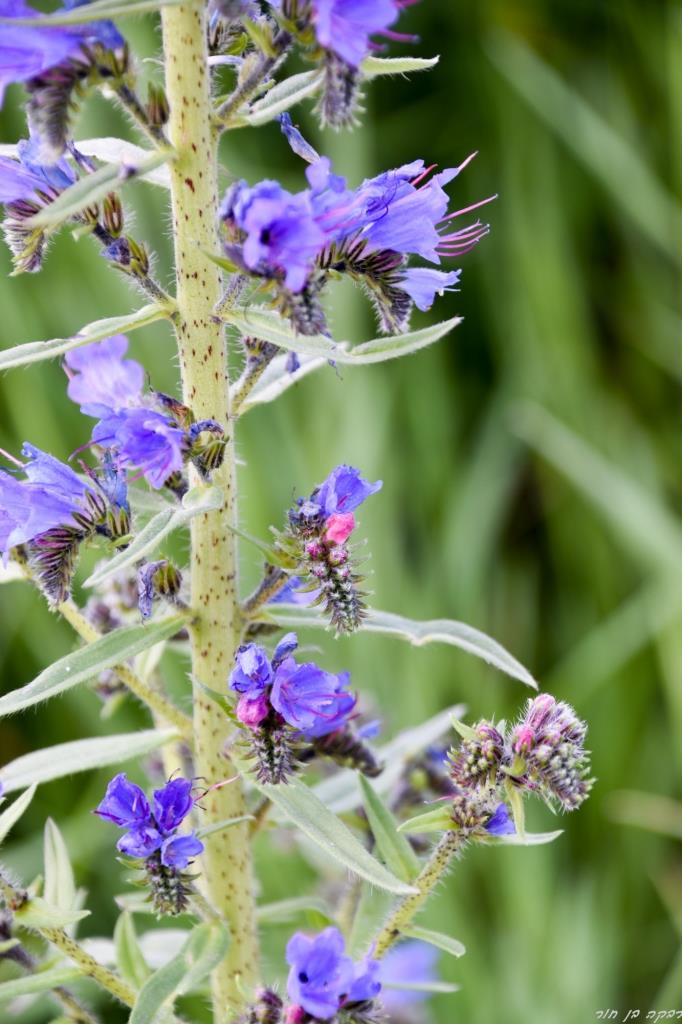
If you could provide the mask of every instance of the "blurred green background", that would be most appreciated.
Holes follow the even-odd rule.
[[[376,606],[420,618],[447,616],[471,623],[499,639],[555,694],[570,701],[589,723],[597,787],[582,811],[562,821],[566,834],[549,848],[474,851],[460,864],[423,919],[464,941],[468,956],[442,964],[443,976],[463,986],[456,996],[433,998],[432,1020],[473,1024],[584,1024],[603,1009],[682,1010],[682,806],[679,802],[682,765],[682,475],[680,460],[682,181],[682,7],[671,0],[482,0],[476,4],[427,0],[404,15],[401,27],[420,33],[422,55],[443,55],[432,73],[373,84],[363,126],[349,135],[319,135],[309,109],[296,109],[295,119],[353,182],[419,156],[449,167],[477,149],[479,156],[450,190],[458,207],[498,191],[500,199],[486,210],[492,234],[464,261],[461,293],[440,299],[435,316],[463,315],[466,321],[449,339],[407,361],[337,373],[330,368],[301,382],[276,404],[248,414],[239,430],[242,523],[255,534],[280,521],[293,493],[305,493],[339,461],[354,463],[385,488],[362,512]],[[526,697],[521,685],[450,648],[412,649],[398,641],[362,636],[324,644],[330,669],[351,668],[358,687],[374,696],[388,736],[458,700],[475,716],[513,717]],[[40,277],[0,278],[1,346],[70,334],[93,318],[127,312],[136,301],[125,282],[109,271],[88,239],[75,243],[65,232],[54,245]],[[41,822],[51,814],[63,830],[92,912],[80,934],[109,935],[117,913],[111,896],[126,887],[113,851],[114,831],[91,817],[109,772],[42,786],[6,851],[6,859],[27,881],[41,869]],[[87,439],[90,427],[66,401],[63,372],[57,364],[43,364],[5,377],[0,412],[0,446],[16,452],[24,437],[64,458]],[[73,636],[26,586],[12,583],[0,591],[2,690],[22,685],[73,645]],[[0,725],[0,761],[67,739],[134,728],[147,719],[131,701],[103,722],[98,697],[83,689]],[[224,141],[225,178],[277,176],[300,189],[304,171],[274,127],[236,133]],[[264,900],[309,891],[313,877],[292,850],[264,841],[259,851]],[[163,191],[144,184],[127,193],[136,208],[136,233],[156,248],[161,279],[169,275],[168,215]],[[172,391],[178,380],[171,339],[164,327],[135,333],[130,350],[146,364],[155,386]],[[331,314],[336,336],[362,341],[376,333],[362,297],[342,290]],[[127,133],[124,120],[98,97],[79,120],[78,138]],[[159,36],[153,24],[135,21],[125,28],[138,53],[153,57]],[[0,120],[3,142],[22,134],[17,92],[10,93]],[[54,1017],[45,1001],[19,1014],[24,1024],[42,1024]],[[268,970],[279,970],[284,932],[267,937]],[[533,828],[555,828],[548,810],[533,808]],[[256,578],[253,551],[243,550],[245,587]]]

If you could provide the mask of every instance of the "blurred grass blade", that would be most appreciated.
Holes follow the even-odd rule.
[[[365,848],[347,827],[329,808],[324,805],[311,789],[295,778],[283,785],[263,784],[250,780],[263,795],[269,798],[285,817],[295,825],[328,855],[355,874],[376,886],[389,892],[400,894],[409,894],[417,891],[384,868]]]
[[[130,162],[122,161],[116,164],[108,164],[81,178],[58,195],[57,198],[25,221],[26,227],[47,229],[56,227],[71,219],[102,200],[111,192],[117,191],[124,185],[134,180],[143,178],[173,158],[173,152],[169,150],[148,154],[141,159]]]
[[[461,987],[456,984],[442,981],[431,981],[410,983],[408,982],[400,983],[392,981],[385,986],[391,990],[408,993],[422,993],[435,995],[442,994],[453,994],[459,991]]]
[[[44,748],[22,756],[4,765],[0,771],[0,781],[7,792],[65,777],[74,773],[124,762],[144,755],[179,737],[176,729],[154,729],[129,733],[88,738]]]
[[[653,245],[662,250],[675,261],[680,262],[679,238],[682,231],[682,206],[664,187],[640,157],[634,146],[629,143],[547,64],[518,38],[508,32],[496,31],[488,40],[487,51],[493,63],[509,83],[601,182],[615,203],[621,207]]]
[[[44,835],[44,897],[47,902],[61,909],[71,910],[76,907],[77,893],[74,875],[67,847],[59,828],[52,819],[48,818],[45,824]]]
[[[611,820],[623,825],[628,825],[677,839],[682,839],[682,803],[659,794],[630,791],[621,791],[610,795],[607,806],[607,815]]]
[[[39,362],[43,360],[56,358],[77,347],[101,340],[115,334],[127,333],[166,318],[168,314],[166,310],[154,303],[141,308],[130,314],[93,321],[71,338],[58,338],[45,341],[30,342],[8,349],[0,350],[0,371]]]
[[[682,527],[677,519],[662,502],[658,501],[605,457],[540,406],[529,404],[519,406],[512,425],[519,435],[573,483],[625,540],[632,551],[667,569],[682,562]]]
[[[0,815],[0,843],[2,843],[13,827],[23,814],[30,804],[36,791],[36,785],[33,784],[7,808]]]
[[[258,906],[256,910],[256,916],[259,923],[270,923],[275,924],[288,922],[302,915],[312,913],[321,916],[331,923],[333,916],[331,909],[322,899],[312,896],[307,896],[281,900]]]
[[[20,997],[50,991],[58,987],[66,985],[83,977],[76,967],[58,966],[0,983],[0,1005]]]
[[[106,669],[122,663],[163,640],[170,638],[186,624],[185,615],[173,615],[152,621],[147,624],[121,627],[91,643],[85,645],[49,666],[29,684],[6,694],[0,698],[0,717],[32,706],[59,694],[93,678]]]
[[[336,363],[350,365],[365,365],[378,363],[414,353],[440,340],[461,323],[461,318],[454,318],[416,331],[379,338],[351,347],[344,342],[338,343],[323,335],[306,336],[297,334],[285,319],[274,312],[255,306],[240,310],[230,310],[223,318],[226,325],[235,327],[244,334],[255,336],[287,350],[311,356],[323,357]]]
[[[422,646],[432,643],[450,644],[478,657],[510,676],[535,689],[538,685],[529,672],[503,647],[484,633],[462,622],[444,619],[419,622],[391,613],[370,609],[360,627],[362,631],[397,637],[406,640],[414,646]],[[267,618],[283,626],[301,628],[327,628],[328,623],[322,612],[315,608],[281,604],[267,609]]]
[[[400,931],[406,937],[422,941],[427,943],[443,951],[456,958],[463,956],[466,952],[465,946],[457,940],[445,934],[424,928],[412,924],[409,928]]]
[[[221,508],[224,499],[222,489],[214,487],[199,485],[187,492],[179,506],[171,506],[155,515],[137,535],[130,545],[110,560],[97,568],[93,574],[85,581],[85,586],[95,587],[125,570],[133,568],[137,562],[149,556],[170,533],[189,524],[194,517]]]
[[[397,822],[389,809],[383,802],[370,783],[364,776],[360,775],[359,780],[363,796],[363,801],[369,824],[376,843],[377,850],[390,871],[405,882],[411,884],[420,872],[421,864],[409,841],[397,831]]]

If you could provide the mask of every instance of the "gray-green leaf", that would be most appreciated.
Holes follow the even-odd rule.
[[[147,981],[152,973],[146,962],[139,944],[132,915],[124,911],[118,918],[114,931],[114,940],[116,956],[116,963],[123,978],[135,991],[139,991]]]
[[[137,535],[130,545],[110,560],[97,568],[95,572],[86,580],[85,585],[89,587],[98,586],[115,575],[134,566],[138,561],[149,556],[170,533],[189,524],[194,517],[221,508],[224,499],[222,490],[217,487],[198,485],[186,493],[180,506],[170,506],[156,514]]]
[[[436,642],[451,644],[474,655],[534,689],[539,687],[530,673],[502,646],[484,633],[462,622],[444,619],[419,622],[393,613],[370,609],[360,628],[364,631],[399,637],[408,640],[414,647]],[[301,628],[305,627],[328,628],[327,620],[317,608],[282,604],[267,610],[268,618],[284,626]]]
[[[52,990],[57,987],[65,985],[82,977],[81,973],[77,968],[60,966],[1,983],[0,988],[0,1004],[6,1003],[19,997]]]
[[[91,911],[85,910],[67,909],[50,903],[41,897],[32,897],[13,913],[17,923],[29,928],[64,928],[88,916]]]
[[[287,320],[272,311],[256,306],[243,309],[232,309],[224,315],[224,321],[244,334],[253,335],[285,349],[306,355],[322,357],[345,365],[364,365],[383,362],[416,352],[438,341],[462,322],[460,318],[454,318],[416,331],[377,338],[365,343],[350,347],[347,342],[337,343],[322,335],[304,336],[296,333]]]
[[[54,228],[78,215],[88,208],[104,199],[110,192],[118,190],[131,181],[142,178],[173,158],[173,153],[170,149],[149,154],[139,161],[128,163],[108,164],[81,178],[62,192],[58,197],[24,222],[28,227],[46,229]]]
[[[52,819],[48,818],[45,824],[44,835],[44,896],[46,901],[55,906],[68,911],[75,908],[77,900],[76,886],[68,850],[62,835],[58,827]]]
[[[397,831],[397,822],[389,809],[383,802],[369,781],[362,774],[359,779],[363,795],[363,801],[370,827],[375,839],[378,851],[389,869],[398,877],[408,883],[412,883],[420,872],[420,861],[406,837]]]
[[[361,69],[365,78],[371,78],[388,75],[407,74],[431,69],[439,63],[440,58],[437,56],[433,58],[404,57],[396,58],[385,58],[373,56],[369,56],[362,61]]]
[[[0,780],[6,793],[26,787],[39,784],[82,771],[111,765],[134,759],[178,738],[178,732],[174,729],[154,729],[128,733],[88,738],[44,748],[18,758],[4,766],[0,771]]]
[[[465,946],[457,940],[445,934],[413,925],[408,928],[400,930],[405,937],[419,940],[427,943],[443,951],[456,958],[463,956],[466,952]]]
[[[284,785],[254,784],[263,795],[268,797],[276,807],[310,839],[324,850],[327,854],[352,872],[384,890],[399,894],[411,894],[417,890],[393,875],[374,858],[369,853],[343,822],[321,802],[314,792],[295,777]]]
[[[36,785],[31,785],[28,789],[17,798],[0,816],[0,844],[6,837],[10,831],[26,810],[30,804],[36,791]]]
[[[0,25],[22,25],[34,27],[43,26],[47,27],[73,25],[100,20],[158,11],[161,7],[178,5],[184,0],[95,0],[87,6],[58,11],[52,14],[40,15],[32,17],[0,17]]]
[[[169,312],[157,304],[150,304],[130,314],[98,320],[87,325],[71,338],[58,338],[45,341],[30,342],[0,351],[0,371],[58,357],[77,347],[101,340],[112,335],[130,332],[166,318]]]
[[[5,694],[0,700],[0,717],[34,705],[59,694],[98,675],[101,671],[119,664],[177,633],[186,622],[184,615],[172,615],[143,625],[125,626],[103,636],[91,644],[84,645],[72,653],[52,664],[30,683],[23,687]]]
[[[244,125],[255,127],[267,123],[302,101],[316,94],[321,88],[323,81],[323,75],[318,71],[308,71],[290,76],[274,86],[264,97],[253,104],[243,115],[237,114],[232,122],[235,126]]]

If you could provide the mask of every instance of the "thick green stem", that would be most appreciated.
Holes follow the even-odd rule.
[[[374,955],[378,958],[383,957],[400,937],[401,931],[407,927],[426,902],[436,886],[446,873],[454,857],[459,853],[466,840],[461,832],[451,831],[444,834],[433,851],[414,884],[419,891],[415,894],[402,899],[392,911],[376,938],[374,945],[375,950]]]
[[[228,441],[223,465],[213,476],[226,497],[223,509],[192,519],[191,603],[195,618],[191,630],[194,713],[195,770],[209,790],[202,801],[205,825],[246,814],[242,782],[211,789],[213,785],[237,774],[224,751],[229,722],[202,687],[224,691],[242,628],[237,592],[237,557],[235,537],[236,505],[234,449],[230,417],[226,346],[223,330],[213,315],[221,294],[220,271],[205,254],[217,251],[217,143],[213,132],[207,58],[205,6],[163,7],[162,15],[166,86],[170,115],[167,131],[178,158],[170,166],[178,309],[176,327],[185,401],[198,419],[215,419],[224,427]],[[232,938],[228,955],[213,975],[214,1017],[216,1024],[224,1024],[239,1014],[258,980],[259,956],[255,922],[254,890],[248,821],[207,837],[202,863],[202,888],[207,901],[229,924]]]

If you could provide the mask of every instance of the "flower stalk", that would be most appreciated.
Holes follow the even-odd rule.
[[[170,110],[167,132],[178,158],[170,165],[178,314],[175,324],[182,375],[184,402],[193,409],[197,419],[213,419],[224,428],[226,441],[223,465],[214,473],[214,481],[226,495],[222,509],[194,518],[191,529],[191,606],[195,617],[190,628],[194,687],[194,729],[195,771],[208,788],[202,803],[206,825],[246,815],[245,799],[240,778],[226,786],[214,786],[237,773],[225,753],[226,723],[224,715],[205,690],[222,691],[241,637],[242,625],[237,592],[237,558],[235,533],[236,499],[234,448],[230,416],[226,345],[223,329],[213,315],[221,296],[220,270],[205,254],[217,251],[217,139],[214,130],[208,67],[206,9],[189,5],[163,8],[162,17],[167,96]],[[253,876],[248,822],[207,836],[200,883],[208,903],[228,922],[232,938],[227,956],[212,974],[215,1024],[225,1024],[241,1013],[258,979],[258,947],[256,935]]]

